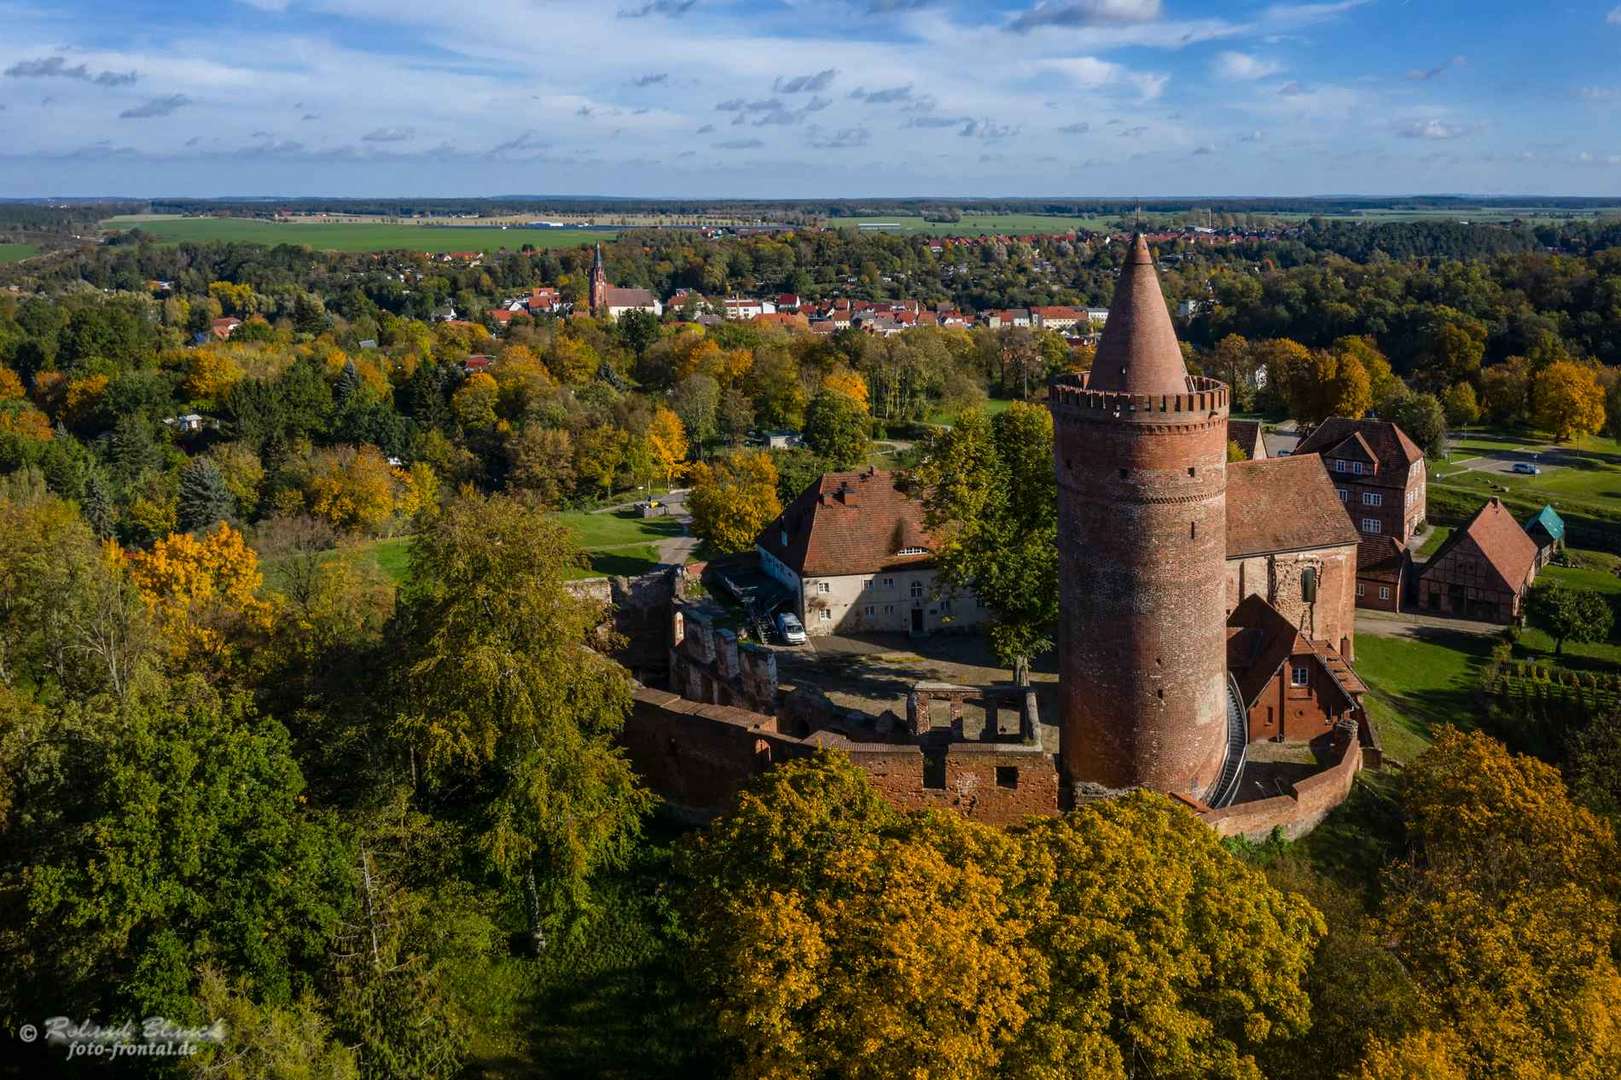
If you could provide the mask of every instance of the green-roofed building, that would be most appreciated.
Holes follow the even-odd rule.
[[[1563,549],[1565,542],[1565,523],[1551,505],[1546,505],[1525,521],[1524,526],[1526,532],[1538,546],[1537,565],[1539,569],[1547,564],[1557,552]]]

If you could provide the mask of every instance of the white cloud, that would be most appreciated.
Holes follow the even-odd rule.
[[[1437,119],[1411,121],[1398,130],[1403,137],[1431,140],[1449,140],[1461,137],[1469,133],[1469,128],[1463,125],[1447,122]]]
[[[1239,81],[1251,81],[1269,77],[1281,71],[1283,66],[1275,62],[1237,51],[1224,51],[1218,55],[1213,66],[1214,73],[1224,79]]]
[[[1614,25],[1621,26],[1621,6],[1617,6],[1608,13],[1606,17],[1606,22],[1610,25]]]

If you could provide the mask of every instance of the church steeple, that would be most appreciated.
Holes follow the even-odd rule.
[[[595,251],[589,286],[589,304],[593,313],[600,313],[605,310],[608,285],[600,241],[595,247]]]

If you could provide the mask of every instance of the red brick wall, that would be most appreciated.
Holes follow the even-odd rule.
[[[1313,828],[1348,796],[1362,762],[1361,745],[1354,739],[1349,741],[1338,763],[1329,769],[1293,784],[1289,794],[1252,802],[1242,803],[1220,810],[1205,811],[1200,816],[1222,836],[1244,836],[1253,840],[1264,840],[1276,829],[1281,829],[1287,838],[1297,838]]]
[[[1307,687],[1299,688],[1290,685],[1290,669],[1296,661],[1291,657],[1270,681],[1249,710],[1249,735],[1251,742],[1278,737],[1280,731],[1285,742],[1308,742],[1333,732],[1335,720],[1324,707],[1325,694],[1333,692],[1330,677],[1315,660],[1301,659],[1311,673],[1311,682]]]
[[[777,732],[774,718],[740,709],[688,701],[670,693],[645,688],[637,692],[634,707],[619,739],[632,765],[647,786],[680,808],[702,815],[725,811],[748,780],[773,764],[814,753],[815,745]],[[893,804],[903,809],[944,808],[990,824],[1012,823],[1033,815],[1057,813],[1059,802],[1059,776],[1052,756],[1036,748],[967,743],[953,745],[945,755],[944,787],[925,788],[925,753],[919,746],[857,743],[841,747],[871,776],[876,787]],[[1018,770],[1014,787],[999,785],[997,768]]]
[[[1141,784],[1161,791],[1202,795],[1219,774],[1225,746],[1225,468],[1227,403],[1225,389],[1200,395],[1175,412],[1176,399],[1140,398],[1135,408],[1114,394],[1106,407],[1089,406],[1084,392],[1059,385],[1053,388],[1061,598],[1059,626],[1061,757],[1067,781],[1088,781],[1115,788]]]

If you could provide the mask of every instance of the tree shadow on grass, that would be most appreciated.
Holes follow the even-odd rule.
[[[651,548],[637,548],[625,551],[611,551],[595,553],[589,557],[589,565],[594,572],[602,576],[616,577],[618,576],[633,577],[652,572],[660,565]]]

